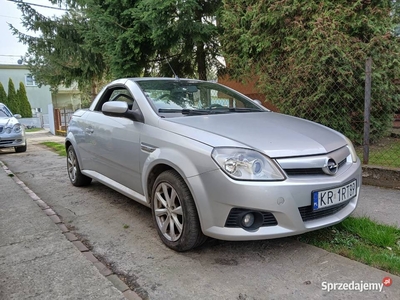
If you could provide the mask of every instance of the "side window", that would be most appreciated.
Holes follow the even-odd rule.
[[[37,86],[37,84],[36,84],[34,76],[33,76],[30,74],[26,75],[25,76],[25,86]]]
[[[115,88],[107,89],[100,100],[94,110],[97,111],[101,111],[102,107],[103,104],[110,101],[122,101],[127,103],[128,105],[129,110],[134,110],[139,108],[136,102],[132,96],[126,88],[119,87]]]
[[[1,106],[0,109],[0,116],[3,117],[12,117],[13,115],[9,109],[5,106]]]

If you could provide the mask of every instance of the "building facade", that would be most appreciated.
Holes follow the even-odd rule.
[[[3,85],[6,92],[8,95],[8,84],[10,77],[14,84],[16,91],[19,87],[20,82],[23,82],[25,86],[28,100],[32,108],[33,113],[38,112],[46,114],[48,113],[48,105],[52,103],[52,98],[50,88],[49,86],[44,86],[38,87],[33,77],[30,73],[27,67],[23,65],[0,65],[0,81]]]
[[[80,94],[76,85],[69,88],[64,87],[60,87],[56,93],[52,93],[49,86],[42,86],[40,87],[36,84],[35,79],[30,73],[26,65],[8,64],[0,64],[0,81],[3,85],[7,94],[8,92],[8,84],[10,77],[12,80],[17,91],[19,87],[20,82],[23,82],[25,86],[28,99],[32,108],[33,116],[35,113],[48,114],[48,110],[49,104],[53,104],[54,108],[66,108],[74,110],[80,108],[81,100]]]

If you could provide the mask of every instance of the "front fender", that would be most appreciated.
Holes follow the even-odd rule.
[[[212,147],[204,144],[198,143],[196,149],[184,149],[164,148],[158,148],[150,154],[144,162],[142,172],[142,181],[143,189],[147,202],[150,203],[150,199],[148,199],[149,191],[147,185],[148,179],[150,174],[154,168],[160,165],[165,165],[170,167],[177,171],[186,183],[193,195],[192,189],[187,179],[194,176],[217,169],[218,167],[211,158]]]
[[[66,152],[68,149],[69,145],[72,145],[75,150],[77,145],[74,135],[70,132],[68,132],[64,143]],[[77,155],[78,157],[78,154]]]

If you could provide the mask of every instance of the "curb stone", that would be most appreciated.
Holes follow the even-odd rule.
[[[363,184],[394,189],[400,190],[400,168],[384,167],[380,166],[368,165],[362,165],[362,177]]]
[[[93,263],[93,264],[105,278],[107,278],[123,295],[127,300],[140,300],[142,299],[137,293],[132,290],[115,274],[105,265],[99,261],[87,247],[72,233],[62,221],[53,209],[49,206],[28,187],[0,160],[0,165],[8,176],[12,178],[16,184],[18,184],[30,197],[41,209],[60,229],[66,239],[74,245],[81,253],[88,260]]]

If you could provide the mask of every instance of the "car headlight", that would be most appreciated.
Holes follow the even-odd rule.
[[[13,131],[16,133],[20,133],[22,131],[21,124],[15,124],[13,127]]]
[[[278,180],[283,180],[286,178],[275,163],[268,157],[254,150],[238,148],[214,148],[212,155],[213,159],[226,174],[234,179],[245,180],[257,180],[261,181]]]
[[[354,147],[351,141],[346,137],[344,137],[347,144],[347,146],[350,152],[352,160],[353,163],[357,162],[357,155]]]

